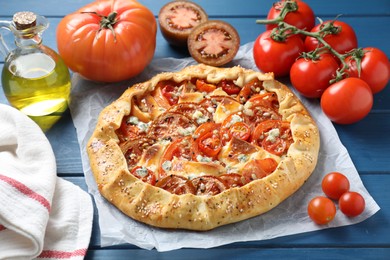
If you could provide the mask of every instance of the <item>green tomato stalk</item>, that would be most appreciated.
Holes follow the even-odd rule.
[[[312,37],[316,39],[321,47],[319,47],[315,50],[309,53],[301,54],[306,58],[314,60],[318,59],[318,54],[327,50],[340,61],[342,65],[340,69],[336,71],[336,77],[330,82],[331,84],[341,80],[346,76],[345,72],[350,66],[345,62],[345,58],[349,56],[353,56],[356,62],[359,75],[360,75],[361,65],[361,60],[364,55],[364,51],[361,49],[355,49],[345,54],[341,54],[338,52],[324,40],[324,36],[331,34],[338,34],[341,28],[341,27],[334,25],[334,22],[337,18],[333,21],[325,24],[320,20],[322,25],[319,31],[315,32],[309,32],[296,27],[283,21],[285,17],[289,12],[293,12],[298,10],[298,6],[296,2],[292,0],[293,1],[285,1],[277,18],[265,20],[256,20],[256,23],[261,24],[277,24],[277,27],[272,30],[270,37],[276,41],[282,42],[292,35],[300,34],[308,37]]]

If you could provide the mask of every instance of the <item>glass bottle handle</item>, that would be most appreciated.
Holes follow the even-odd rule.
[[[10,51],[4,40],[4,39],[0,32],[0,53],[5,57],[3,58],[7,57],[7,56]],[[0,28],[4,28],[8,30],[10,30],[11,26],[11,22],[9,21],[0,21]]]

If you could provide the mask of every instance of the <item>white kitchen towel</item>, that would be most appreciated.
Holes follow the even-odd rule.
[[[83,259],[87,251],[90,239],[92,227],[93,210],[92,201],[90,195],[71,183],[56,176],[56,163],[54,154],[50,144],[43,132],[30,118],[8,105],[0,104],[0,259]]]

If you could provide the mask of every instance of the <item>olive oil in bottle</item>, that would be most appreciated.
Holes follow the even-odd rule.
[[[14,19],[15,29],[14,31],[17,48],[9,53],[3,68],[2,75],[2,84],[4,93],[10,104],[31,118],[45,131],[52,127],[61,117],[68,107],[71,85],[69,71],[62,59],[55,51],[41,44],[41,39],[40,34],[44,26],[33,25],[30,27],[19,29],[15,20],[16,13]]]

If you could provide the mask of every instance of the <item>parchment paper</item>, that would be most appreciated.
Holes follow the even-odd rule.
[[[125,243],[130,243],[142,248],[149,249],[155,248],[159,251],[165,251],[183,248],[209,248],[240,241],[262,240],[299,233],[354,224],[367,219],[378,211],[379,207],[365,188],[355,167],[346,149],[342,144],[333,125],[322,112],[318,100],[310,100],[301,97],[297,94],[315,119],[320,130],[321,145],[317,167],[306,183],[294,194],[271,211],[254,218],[225,226],[206,232],[200,232],[180,230],[166,230],[152,227],[133,220],[123,214],[116,208],[105,200],[99,193],[89,165],[89,161],[86,151],[86,145],[95,127],[98,115],[102,109],[121,95],[126,88],[138,82],[142,82],[163,71],[177,71],[191,64],[196,64],[192,58],[181,59],[166,58],[153,60],[143,73],[129,81],[113,84],[99,84],[82,79],[78,74],[74,74],[72,79],[73,89],[70,110],[76,129],[82,157],[83,168],[89,191],[94,197],[98,210],[101,235],[101,245],[106,246]],[[343,173],[349,178],[351,185],[351,190],[360,192],[364,196],[366,203],[366,209],[360,216],[353,218],[346,217],[338,210],[335,219],[328,225],[320,226],[313,223],[307,215],[307,206],[309,201],[316,196],[323,195],[321,188],[321,181],[325,174],[332,171],[339,171]],[[238,65],[250,69],[257,70],[252,57],[252,42],[241,47],[235,59],[229,66]]]

